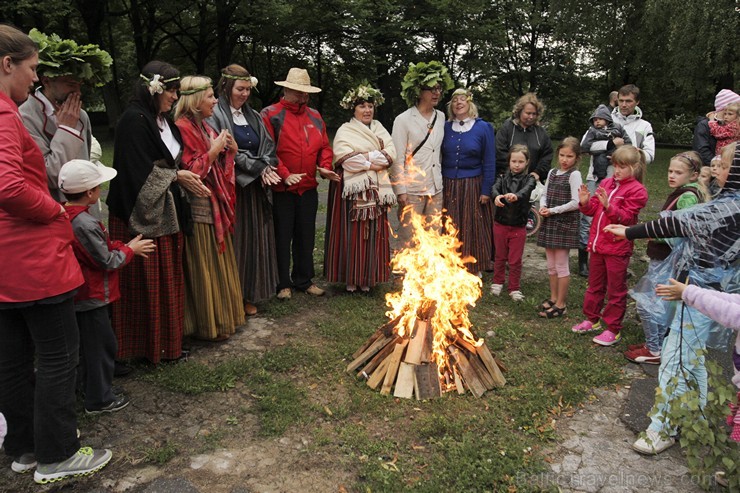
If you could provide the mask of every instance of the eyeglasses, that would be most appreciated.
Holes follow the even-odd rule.
[[[425,86],[420,89],[423,91],[429,91],[435,93],[442,93],[442,87],[438,85],[438,86],[431,87]]]

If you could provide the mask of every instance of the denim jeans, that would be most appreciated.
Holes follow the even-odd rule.
[[[14,457],[27,453],[34,452],[38,461],[44,464],[60,462],[72,456],[80,447],[76,432],[77,427],[75,390],[79,345],[79,334],[76,322],[72,296],[60,302],[47,304],[38,303],[22,308],[10,308],[0,309],[0,411],[5,415],[8,425],[8,433],[4,445],[7,454]],[[37,363],[37,371],[34,378],[34,357]]]
[[[671,323],[670,331],[663,342],[659,372],[659,387],[663,395],[667,396],[669,400],[684,394],[688,389],[687,381],[691,380],[697,384],[700,395],[700,405],[702,409],[706,403],[707,391],[707,375],[704,356],[698,356],[697,351],[705,349],[710,326],[713,322],[707,317],[694,309],[685,305],[678,307]],[[657,413],[650,415],[651,421],[649,429],[659,432],[664,429],[671,436],[676,434],[675,426],[667,422],[664,414],[669,408],[671,404],[663,404],[657,407]],[[670,381],[674,376],[678,377],[677,385],[670,395],[666,393]]]

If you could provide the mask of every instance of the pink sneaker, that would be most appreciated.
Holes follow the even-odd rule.
[[[583,333],[590,332],[595,330],[599,330],[601,328],[600,321],[598,321],[594,324],[587,319],[574,326],[570,329],[575,333]]]
[[[621,333],[614,333],[607,329],[597,336],[592,339],[593,342],[602,346],[611,346],[619,342],[621,338]]]

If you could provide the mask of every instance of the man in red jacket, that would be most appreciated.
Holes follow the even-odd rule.
[[[277,298],[283,300],[291,298],[292,287],[315,296],[323,295],[324,291],[313,283],[314,272],[313,253],[315,238],[315,225],[318,202],[316,171],[324,178],[339,181],[339,177],[332,169],[333,153],[329,143],[325,125],[319,112],[307,106],[310,93],[319,93],[321,89],[311,85],[308,73],[305,69],[291,68],[285,81],[275,81],[277,85],[284,87],[284,94],[279,102],[263,109],[261,114],[268,131],[275,142],[278,161],[277,172],[283,182],[273,186],[273,212],[279,280]],[[293,263],[292,273],[290,269],[291,252]]]

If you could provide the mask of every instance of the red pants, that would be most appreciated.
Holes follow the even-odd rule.
[[[614,333],[618,333],[622,328],[622,323],[626,309],[628,289],[627,284],[627,272],[630,256],[603,255],[593,252],[590,257],[589,268],[588,287],[584,296],[583,313],[592,323],[596,323],[599,319],[603,320],[609,330]],[[604,308],[605,295],[607,299],[606,307]]]
[[[509,226],[494,222],[494,240],[495,254],[493,284],[504,284],[506,271],[507,262],[509,266],[509,275],[508,292],[520,291],[520,283],[522,268],[522,258],[526,240],[526,226]]]

